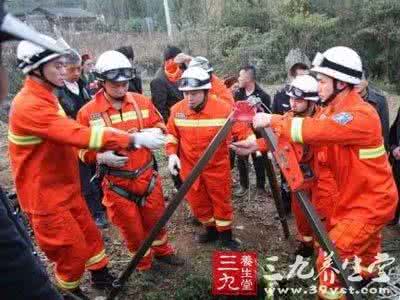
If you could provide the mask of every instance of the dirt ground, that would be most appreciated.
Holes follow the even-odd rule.
[[[214,245],[199,245],[194,241],[195,234],[201,232],[201,227],[192,224],[189,211],[186,203],[182,203],[173,216],[167,226],[171,242],[176,248],[179,255],[185,259],[185,265],[181,267],[170,267],[156,261],[150,274],[144,275],[134,273],[120,295],[120,299],[237,299],[232,297],[221,297],[217,298],[211,296],[211,259],[213,251],[219,249]],[[250,175],[252,191],[250,197],[238,198],[233,199],[235,211],[234,234],[242,244],[242,250],[256,251],[258,255],[259,265],[258,277],[262,276],[261,266],[265,266],[267,257],[278,256],[280,260],[274,264],[275,268],[283,274],[287,274],[290,264],[294,262],[293,254],[296,247],[295,230],[292,216],[289,220],[291,235],[289,239],[285,240],[279,223],[276,219],[276,211],[271,197],[260,199],[254,197],[255,185],[255,176],[253,170]],[[110,268],[116,274],[124,269],[130,258],[127,250],[116,229],[112,226],[102,231],[106,245],[106,250],[110,257]],[[0,160],[0,184],[8,190],[13,189],[8,160],[7,147],[7,125],[3,123],[0,126],[0,148],[3,154]],[[396,258],[400,258],[400,226],[387,227],[384,232],[384,250]],[[157,153],[160,169],[160,173],[164,180],[164,192],[171,199],[173,186],[166,167],[166,158],[161,153]],[[391,119],[393,120],[400,102],[400,97],[387,94],[390,106]],[[83,288],[94,299],[104,299],[105,294],[89,288],[87,274],[84,279]],[[315,295],[276,295],[274,299],[315,299]],[[286,282],[284,286],[295,287],[306,287],[312,284],[312,281],[303,281],[298,279]],[[51,273],[51,265],[43,255],[40,255],[48,268]],[[265,299],[261,291],[258,296],[250,299]],[[368,295],[367,299],[377,299],[380,297]],[[270,93],[277,87],[267,88]],[[237,178],[236,170],[233,176]]]

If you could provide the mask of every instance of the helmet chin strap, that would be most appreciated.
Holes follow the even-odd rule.
[[[333,99],[336,98],[337,95],[342,92],[345,88],[339,89],[337,87],[338,80],[337,79],[333,79],[333,84],[334,90],[325,101],[322,102],[322,106],[326,106],[329,105],[330,101],[331,103]]]
[[[38,70],[40,74],[41,75],[39,75],[33,71],[33,72],[29,74],[32,76],[34,76],[38,78],[45,83],[49,85],[53,88],[56,89],[56,88],[60,88],[60,86],[58,86],[53,83],[45,77],[44,73],[43,68],[44,65],[40,65],[42,66],[39,66]]]
[[[311,116],[315,109],[315,105],[311,105],[313,104],[312,101],[307,101],[307,107],[301,112],[296,113],[296,116],[302,117]]]
[[[190,108],[197,113],[203,110],[206,104],[208,96],[208,91],[206,91],[204,96],[204,100],[195,107]]]
[[[104,93],[107,99],[111,101],[121,102],[123,101],[125,96],[117,98],[113,97],[109,94],[107,93],[106,89],[104,89]]]

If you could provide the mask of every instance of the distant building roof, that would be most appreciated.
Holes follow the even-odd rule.
[[[34,9],[33,8],[32,12],[40,12],[57,17],[81,18],[95,18],[98,17],[94,14],[80,8],[68,8],[60,7],[48,8],[38,7]]]
[[[18,16],[19,16],[23,15],[28,14],[32,11],[38,7],[38,5],[32,6],[34,5],[25,5],[24,7],[16,6],[9,6],[7,7],[7,11],[13,15]]]

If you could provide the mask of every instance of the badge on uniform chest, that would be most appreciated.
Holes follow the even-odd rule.
[[[94,113],[92,114],[91,114],[89,119],[89,123],[91,127],[96,126],[105,126],[105,123],[103,119],[101,114],[99,113]]]
[[[178,112],[180,113],[176,113],[175,118],[178,119],[186,119],[186,115],[184,113]]]

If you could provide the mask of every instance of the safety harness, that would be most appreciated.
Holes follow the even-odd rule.
[[[150,161],[143,166],[135,170],[124,170],[116,169],[109,167],[105,165],[99,165],[98,168],[99,177],[103,177],[107,175],[128,179],[134,180],[138,178],[148,170],[152,168],[153,170],[151,178],[144,193],[141,195],[132,192],[120,186],[113,183],[108,179],[106,179],[108,184],[109,189],[120,196],[126,199],[135,203],[140,206],[144,206],[147,198],[152,192],[156,185],[158,173],[153,169],[154,164],[154,156]],[[128,97],[127,101],[133,105],[137,118],[139,125],[139,130],[144,129],[143,117],[140,109],[136,101],[132,97]],[[107,127],[112,127],[112,123],[110,118],[106,112],[103,112],[101,115]]]

